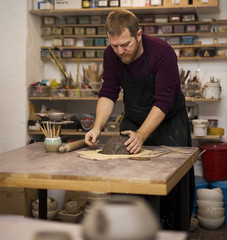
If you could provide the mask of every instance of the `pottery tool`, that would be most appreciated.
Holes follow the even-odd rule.
[[[68,79],[68,76],[66,72],[58,60],[55,56],[53,52],[50,48],[47,49],[50,51],[51,55],[53,58],[56,64],[66,79],[67,77]]]
[[[164,155],[169,153],[173,151],[171,150],[167,151],[158,153],[154,153],[153,155],[141,157],[129,157],[129,159],[133,160],[144,161],[152,160],[150,159],[152,158]]]
[[[59,147],[59,152],[61,153],[68,152],[78,149],[82,148],[87,146],[83,138],[82,140],[78,140],[70,143],[65,144]]]
[[[42,126],[40,126],[41,130],[47,139],[48,138],[58,138],[59,136],[61,125],[58,125],[58,128],[56,132],[56,124],[54,123],[46,122],[41,123],[43,124],[43,128]]]
[[[173,147],[162,145],[161,146],[161,147],[172,150],[173,151],[186,154],[192,153],[189,151],[184,150],[180,149],[176,148],[178,147]]]

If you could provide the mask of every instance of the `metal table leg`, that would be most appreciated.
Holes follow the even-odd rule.
[[[184,177],[183,177],[179,183],[180,184],[181,194],[180,204],[181,218],[181,230],[185,231],[189,231],[190,225],[190,207],[189,190],[189,173],[187,172]]]
[[[47,189],[39,189],[39,219],[47,219]]]

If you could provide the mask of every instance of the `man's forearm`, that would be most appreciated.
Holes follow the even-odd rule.
[[[101,131],[110,117],[113,111],[115,105],[113,101],[107,98],[103,97],[102,97],[98,99],[98,101],[96,109],[96,117],[94,127],[95,128],[99,129]]]
[[[141,126],[137,131],[142,137],[143,141],[144,142],[154,131],[161,123],[165,117],[165,115],[159,108],[154,106],[151,110],[147,117]]]

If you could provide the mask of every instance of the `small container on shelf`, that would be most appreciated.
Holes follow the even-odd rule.
[[[144,26],[144,33],[147,34],[153,34],[157,33],[157,26]]]
[[[46,58],[50,56],[50,53],[48,49],[41,49],[40,56],[41,54],[41,58]]]
[[[95,54],[95,50],[86,50],[85,53],[85,58],[95,58],[96,57]]]
[[[184,33],[185,31],[185,25],[174,25],[174,33]]]
[[[87,38],[83,40],[84,46],[94,46],[94,39],[90,38]]]
[[[196,33],[197,31],[197,26],[194,24],[187,24],[186,27],[186,33]]]
[[[52,39],[52,45],[55,46],[62,46],[62,39],[58,38],[54,39]]]
[[[52,31],[51,27],[41,27],[41,31],[42,35],[51,35],[51,31]]]
[[[160,16],[155,16],[155,23],[168,23],[168,16],[164,15]]]
[[[199,56],[204,57],[212,57],[216,55],[216,48],[210,47],[206,47],[202,48],[199,48],[198,52],[199,54]]]
[[[164,25],[160,28],[162,28],[162,32],[165,33],[172,33],[173,32],[173,28],[172,25]]]
[[[81,89],[81,96],[84,97],[94,97],[95,95],[94,90],[92,89]]]
[[[55,18],[53,17],[44,17],[44,22],[43,20],[44,24],[45,25],[53,25],[55,22]]]
[[[77,24],[77,17],[73,16],[69,16],[65,17],[66,24]]]
[[[96,50],[96,58],[103,58],[104,52],[104,50],[99,49],[101,50]]]
[[[182,56],[185,57],[194,57],[196,55],[196,51],[195,48],[186,48],[182,49]]]
[[[52,34],[55,35],[61,35],[62,33],[62,28],[60,27],[53,27],[52,30]]]
[[[196,15],[194,14],[183,14],[182,17],[182,22],[191,22],[196,21]]]
[[[74,58],[78,58],[80,55],[80,58],[84,58],[84,51],[82,50],[73,50],[73,56]]]
[[[64,27],[63,30],[63,35],[73,35],[73,27]]]
[[[74,46],[75,44],[75,39],[71,38],[66,38],[62,41],[64,41],[64,46]]]
[[[72,58],[73,56],[73,50],[68,49],[64,49],[62,52],[62,58]]]
[[[211,30],[211,25],[207,24],[201,24],[203,25],[199,25],[199,31],[202,32],[210,32]]]
[[[182,44],[185,45],[194,45],[195,39],[195,37],[193,36],[183,36],[182,39]]]
[[[97,34],[100,35],[106,35],[106,31],[105,27],[101,26],[99,27],[97,27]]]
[[[74,34],[77,35],[84,35],[85,33],[85,28],[83,27],[75,27],[74,30]]]
[[[90,24],[90,16],[79,16],[79,24]]]
[[[90,18],[91,24],[101,24],[101,16],[91,16]]]
[[[31,97],[46,97],[50,96],[50,88],[49,86],[37,85],[33,85],[35,86],[30,86],[28,89],[28,96]]]
[[[172,45],[180,45],[181,43],[181,38],[176,36],[177,37],[173,36],[175,37],[170,37],[169,39],[169,43]]]
[[[179,14],[173,14],[169,15],[169,22],[181,22],[181,15]]]
[[[67,94],[66,89],[60,88],[51,88],[50,91],[50,95],[53,97],[66,97]]]
[[[75,88],[73,89],[66,89],[66,93],[67,97],[81,97],[81,92],[80,88]]]
[[[97,46],[105,46],[106,42],[105,44],[105,38],[95,38],[94,41],[94,45]]]
[[[142,16],[142,21],[145,23],[154,23],[154,16],[153,15],[149,15],[147,14]]]
[[[86,30],[86,35],[95,35],[96,33],[96,27],[87,27]]]

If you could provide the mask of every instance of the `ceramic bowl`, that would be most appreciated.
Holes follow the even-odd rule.
[[[198,218],[201,225],[202,226],[207,229],[211,229],[212,230],[220,228],[223,225],[225,218],[224,216],[220,218],[216,219],[211,219],[202,217],[199,215],[198,214]]]
[[[205,189],[202,188],[197,190],[197,197],[199,200],[214,201],[222,201],[224,197],[223,198],[223,194],[219,191],[218,191],[211,189]]]
[[[202,209],[198,209],[198,213],[201,217],[213,219],[214,218],[220,218],[224,216],[225,212],[225,208],[206,208]]]
[[[47,219],[50,220],[54,219],[56,216],[58,212],[58,210],[53,210],[55,211],[48,211],[47,214]],[[32,214],[34,218],[39,218],[39,211],[36,211],[32,209]]]
[[[62,121],[64,118],[64,112],[51,112],[49,113],[48,114],[48,118],[53,121]]]
[[[60,137],[56,138],[45,138],[44,143],[45,148],[46,152],[51,153],[55,153],[59,151],[59,147],[62,145],[62,141]]]
[[[76,201],[71,201],[67,202],[64,206],[65,210],[67,211],[71,211],[75,209],[78,205],[78,202]]]
[[[81,211],[79,212],[74,214],[66,213],[65,214],[64,210],[60,211],[59,211],[58,215],[61,220],[61,221],[65,222],[78,223],[80,222],[83,216],[83,213],[85,212]]]
[[[103,240],[112,240],[121,239],[128,240],[149,239],[153,239],[156,233],[159,228],[159,222],[152,210],[146,203],[144,200],[131,196],[121,196],[115,195],[110,198],[110,200],[105,200],[97,201],[92,205],[89,213],[85,215],[82,224],[82,228],[84,239]]]
[[[221,208],[223,207],[224,203],[223,201],[211,201],[201,200],[197,200],[198,207],[201,209],[208,208]]]
[[[54,211],[58,209],[58,206],[59,202],[53,198],[48,198],[47,205],[47,210],[50,211]],[[38,211],[39,207],[39,200],[38,200],[34,202],[33,201],[32,206],[33,210]]]
[[[81,119],[81,125],[83,129],[87,131],[91,129],[93,127],[94,123],[94,119],[90,118],[85,118]]]

